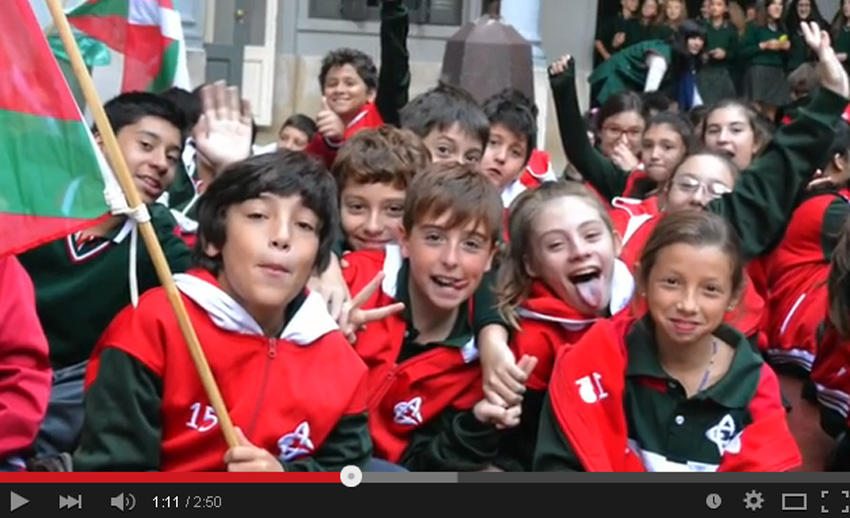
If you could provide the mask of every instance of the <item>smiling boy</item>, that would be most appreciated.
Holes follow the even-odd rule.
[[[328,53],[323,60],[319,76],[319,81],[322,94],[322,107],[316,117],[317,131],[306,150],[322,159],[329,168],[333,164],[336,153],[345,141],[362,129],[378,127],[385,123],[398,125],[398,111],[407,103],[410,80],[409,59],[406,43],[409,26],[409,15],[405,3],[399,0],[381,0],[380,46],[382,67],[379,72],[370,56],[359,50],[348,48],[337,49]]]
[[[38,314],[50,346],[50,358],[54,373],[50,404],[36,444],[38,457],[48,457],[73,450],[82,424],[82,401],[83,379],[87,361],[98,339],[113,317],[130,302],[129,274],[131,249],[129,236],[134,223],[124,215],[111,215],[95,226],[43,245],[19,256],[19,260],[31,277],[35,288]],[[155,94],[137,92],[123,94],[105,103],[104,108],[136,186],[151,215],[151,221],[172,271],[181,272],[190,266],[190,251],[174,231],[174,221],[167,208],[154,202],[172,183],[180,157],[184,139],[181,130],[184,126],[183,116],[173,103]],[[136,281],[140,293],[160,284],[145,246],[140,244],[137,251]],[[96,132],[95,138],[100,144],[101,138]]]
[[[353,251],[364,250],[383,250],[388,244],[397,243],[401,233],[403,209],[408,186],[416,174],[426,168],[430,161],[429,153],[417,136],[409,131],[386,125],[380,128],[363,130],[350,139],[340,152],[331,170],[339,187],[341,221],[346,248]]]
[[[326,200],[337,198],[333,178],[319,162],[302,153],[285,152],[258,156],[233,165],[211,184],[199,202],[199,238],[194,252],[198,268],[174,277],[239,436],[240,444],[229,451],[163,289],[150,290],[135,308],[127,307],[106,330],[87,372],[86,420],[74,463],[80,471],[210,471],[336,471],[349,464],[364,466],[371,453],[366,414],[366,368],[340,332],[320,296],[304,287],[312,271],[327,264],[338,221],[337,208]]]
[[[471,471],[485,469],[496,456],[499,435],[489,420],[506,412],[484,402],[472,321],[472,298],[493,263],[502,209],[498,193],[488,180],[469,166],[452,162],[434,164],[413,180],[405,201],[401,245],[387,247],[385,251],[358,252],[346,255],[347,267],[343,272],[352,293],[358,293],[379,275],[383,275],[380,287],[361,307],[366,310],[404,303],[403,312],[368,324],[356,336],[355,349],[369,366],[370,428],[377,456],[411,470]]]

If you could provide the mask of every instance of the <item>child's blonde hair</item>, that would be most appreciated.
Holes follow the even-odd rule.
[[[549,202],[566,197],[575,197],[583,200],[598,211],[609,232],[613,233],[613,226],[607,211],[599,198],[581,183],[570,181],[554,181],[542,183],[539,187],[525,191],[518,196],[511,205],[508,227],[508,243],[499,267],[497,287],[497,308],[501,314],[514,328],[519,329],[519,321],[516,308],[527,298],[532,283],[525,266],[528,260],[534,236],[533,232],[538,216]]]

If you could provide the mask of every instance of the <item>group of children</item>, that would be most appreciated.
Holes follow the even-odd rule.
[[[705,0],[701,5],[700,14],[691,21],[684,0],[621,0],[621,10],[600,26],[595,43],[595,70],[591,78],[595,103],[602,103],[623,84],[635,89],[663,92],[685,111],[699,105],[710,106],[721,100],[741,96],[755,104],[772,119],[795,104],[793,85],[813,73],[813,55],[807,46],[799,28],[801,23],[816,23],[830,34],[839,59],[847,69],[850,64],[847,57],[850,47],[850,2],[843,1],[831,24],[825,20],[814,0]]]
[[[850,98],[849,80],[827,35],[812,23],[800,29],[820,68],[820,87],[770,136],[749,105],[725,100],[708,110],[698,128],[669,111],[649,116],[640,95],[618,91],[598,110],[598,131],[590,138],[577,105],[574,61],[566,55],[548,68],[563,145],[578,180],[556,178],[537,143],[537,107],[520,93],[508,89],[479,104],[468,93],[443,83],[407,102],[406,11],[403,2],[383,1],[382,9],[382,70],[364,53],[347,49],[329,53],[320,73],[324,105],[313,126],[297,116],[282,127],[279,152],[254,154],[250,107],[220,82],[198,88],[194,113],[159,94],[124,94],[104,105],[137,187],[146,203],[184,303],[236,432],[238,445],[229,445],[145,248],[128,244],[133,222],[122,215],[0,263],[3,319],[0,354],[14,374],[0,381],[1,417],[11,430],[0,443],[1,469],[101,471],[202,470],[257,471],[339,470],[350,464],[372,471],[788,471],[806,460],[787,422],[787,402],[776,372],[789,363],[800,365],[836,437],[848,429],[847,357],[850,226],[846,222],[850,134],[841,119]],[[164,195],[182,174],[193,189],[189,212]],[[134,301],[130,281],[143,293]]]

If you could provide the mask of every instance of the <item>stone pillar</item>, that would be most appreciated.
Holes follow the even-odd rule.
[[[540,0],[501,0],[501,8],[500,13],[505,22],[510,24],[527,40],[532,44],[533,51],[532,55],[536,66],[546,66],[546,57],[541,45],[541,39],[539,27],[540,5]]]

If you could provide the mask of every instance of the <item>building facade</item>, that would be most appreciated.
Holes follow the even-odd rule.
[[[190,75],[194,86],[217,77],[240,78],[244,95],[251,101],[260,130],[259,143],[270,141],[285,118],[298,111],[314,117],[322,103],[318,75],[322,56],[330,50],[345,46],[360,49],[379,59],[379,0],[172,0],[181,13],[188,52]],[[590,72],[598,0],[501,0],[501,16],[535,46],[535,99],[540,109],[540,136],[538,144],[550,152],[557,168],[565,163],[552,107],[545,67],[546,62],[566,53],[575,56],[579,78],[585,78]],[[480,18],[486,0],[396,0],[406,2],[411,9],[411,25],[408,43],[411,59],[411,97],[433,86],[439,78],[446,41],[463,25]],[[817,0],[823,14],[830,19],[838,9],[841,0]],[[30,0],[40,19],[50,21],[43,0]],[[579,80],[580,100],[587,98],[585,82]],[[65,0],[69,7],[83,0]]]
[[[200,84],[211,76],[220,77],[240,71],[225,57],[219,64],[218,59],[244,43],[241,73],[244,94],[252,101],[260,131],[259,142],[271,140],[282,121],[292,113],[300,112],[313,116],[319,110],[321,99],[318,76],[322,56],[330,50],[345,46],[357,48],[379,58],[379,0],[174,0],[182,14],[193,83]],[[562,163],[559,138],[552,112],[545,67],[547,60],[567,53],[576,56],[580,74],[588,74],[596,15],[596,0],[501,0],[502,17],[535,46],[535,97],[541,112],[539,144],[552,152],[557,165]],[[440,75],[445,43],[461,26],[481,17],[485,0],[405,0],[411,8],[411,25],[408,46],[411,56],[411,97],[435,85]],[[247,34],[238,34],[240,25]]]

